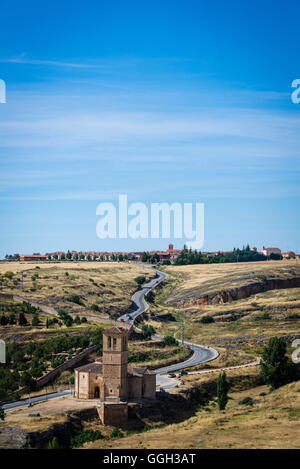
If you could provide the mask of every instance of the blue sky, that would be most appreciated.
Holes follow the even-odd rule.
[[[299,154],[300,106],[291,102],[292,80],[300,78],[299,41],[299,1],[167,1],[97,1],[80,2],[11,2],[1,7],[0,79],[6,80],[8,102],[0,105],[0,257],[13,252],[25,253],[72,249],[83,250],[128,250],[163,249],[169,240],[100,240],[96,235],[96,206],[102,201],[117,201],[118,194],[128,194],[128,202],[205,202],[205,242],[203,250],[227,249],[249,243],[260,248],[262,244],[300,251],[299,231],[300,171]],[[181,247],[182,241],[175,240],[176,247]]]

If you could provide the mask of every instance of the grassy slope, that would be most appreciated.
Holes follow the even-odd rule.
[[[166,448],[170,449],[227,448],[299,448],[300,416],[300,382],[290,384],[266,396],[259,396],[263,392],[268,393],[266,386],[259,386],[246,391],[234,391],[229,394],[231,398],[225,411],[219,411],[215,401],[211,401],[209,405],[198,409],[193,416],[181,422],[126,437],[112,442],[101,440],[93,443],[85,444],[86,448],[142,448],[157,449]],[[252,407],[240,405],[238,401],[248,396],[252,397],[255,403]]]
[[[9,280],[3,280],[0,291],[2,293],[12,293],[53,307],[57,310],[63,309],[69,312],[88,316],[91,312],[89,308],[94,303],[98,305],[101,311],[95,314],[101,317],[103,304],[106,312],[117,315],[131,308],[131,296],[136,290],[137,286],[134,278],[143,274],[147,279],[152,277],[156,274],[150,269],[146,269],[137,265],[126,263],[113,263],[95,262],[77,263],[69,262],[59,263],[23,264],[22,263],[1,263],[1,272],[11,271],[15,272],[13,279]],[[67,300],[73,295],[79,295],[82,299],[85,306],[77,305]],[[20,280],[21,276],[20,270],[24,270],[24,288],[22,292],[20,282],[15,286],[13,280]],[[36,273],[39,277],[34,282],[32,278]]]
[[[181,284],[177,286],[176,290],[170,299],[173,304],[182,299],[195,298],[218,291],[242,286],[261,281],[262,275],[268,279],[283,278],[291,278],[300,276],[300,264],[293,260],[289,261],[251,262],[247,263],[198,265],[178,266],[171,266],[165,269],[172,277],[176,277],[182,280]]]

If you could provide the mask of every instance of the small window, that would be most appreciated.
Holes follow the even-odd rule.
[[[117,340],[116,338],[113,338],[113,349],[116,350]]]
[[[109,335],[108,340],[108,348],[111,348],[111,338]]]

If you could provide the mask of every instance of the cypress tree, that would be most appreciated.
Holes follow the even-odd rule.
[[[226,373],[224,372],[219,374],[217,385],[217,392],[218,404],[219,410],[224,410],[228,401],[228,394],[229,386],[226,377]]]

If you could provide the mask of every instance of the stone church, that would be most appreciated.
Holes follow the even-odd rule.
[[[103,356],[93,363],[85,365],[75,369],[75,397],[82,399],[99,399],[98,407],[98,413],[103,424],[107,424],[116,425],[127,421],[128,413],[128,401],[139,401],[142,399],[155,399],[156,391],[156,375],[146,368],[139,368],[128,366],[128,330],[121,327],[113,327],[103,332]]]

